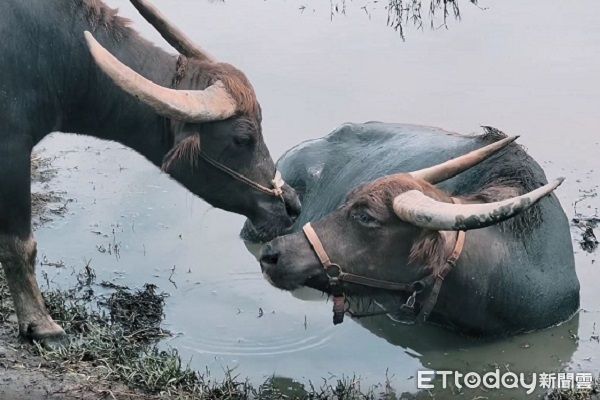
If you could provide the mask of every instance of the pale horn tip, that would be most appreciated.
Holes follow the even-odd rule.
[[[86,42],[90,48],[95,42],[95,39],[91,32],[87,30],[83,31]]]
[[[556,178],[553,184],[554,184],[556,188],[557,187],[561,185],[565,180],[567,178],[563,177],[558,177],[560,178]]]

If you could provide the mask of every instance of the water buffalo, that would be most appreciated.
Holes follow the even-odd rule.
[[[229,64],[218,62],[168,22],[160,12],[144,0],[130,0],[138,10],[180,54],[172,55],[153,45],[128,26],[128,22],[99,0],[5,0],[0,3],[0,35],[2,39],[0,65],[0,257],[13,298],[21,335],[40,341],[63,337],[64,331],[49,316],[38,287],[34,271],[36,245],[31,228],[30,179],[30,156],[33,146],[52,131],[74,132],[120,142],[140,153],[192,192],[217,207],[244,215],[272,234],[281,233],[292,224],[301,209],[294,191],[281,180],[262,137],[260,107],[251,84],[242,72]]]
[[[262,248],[260,263],[265,276],[278,288],[291,290],[305,285],[333,294],[337,323],[348,309],[343,294],[352,298],[387,295],[395,300],[396,307],[384,307],[389,315],[404,315],[413,322],[426,320],[475,335],[501,335],[547,327],[569,318],[579,307],[579,290],[567,217],[552,192],[562,180],[547,184],[543,170],[523,149],[497,130],[490,128],[481,136],[464,136],[429,127],[378,123],[346,124],[324,138],[306,142],[287,152],[277,164],[284,176],[301,197],[303,209],[292,234],[276,238]],[[263,239],[267,236],[248,222],[243,232],[246,239]]]

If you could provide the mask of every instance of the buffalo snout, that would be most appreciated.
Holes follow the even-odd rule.
[[[269,243],[262,247],[260,256],[260,260],[261,268],[264,273],[265,269],[269,270],[276,267],[279,259],[279,252]]]
[[[293,225],[300,215],[302,209],[300,200],[295,190],[286,183],[282,188],[283,192],[282,197],[275,197],[262,195],[257,208],[258,212],[251,216],[246,222],[240,234],[242,238],[246,241],[254,243],[264,243],[276,237],[289,233],[292,229]]]
[[[264,245],[261,250],[260,257],[260,263],[263,274],[268,281],[275,287],[285,290],[293,290],[303,286],[309,286],[321,290],[326,286],[328,281],[324,270],[305,237],[301,232],[279,237]]]
[[[296,221],[300,214],[302,209],[301,207],[301,203],[297,194],[296,191],[287,184],[285,184],[282,189],[283,191],[283,197],[285,205],[286,212],[292,223]]]

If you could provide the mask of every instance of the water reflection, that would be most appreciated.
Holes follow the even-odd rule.
[[[363,122],[370,120],[430,124],[461,132],[478,132],[480,123],[497,126],[512,134],[522,134],[521,140],[550,176],[568,176],[558,196],[570,216],[581,189],[593,189],[600,182],[598,127],[598,71],[600,67],[600,30],[596,29],[600,2],[589,0],[570,2],[541,0],[492,2],[493,8],[485,13],[465,2],[461,9],[464,19],[449,30],[414,33],[405,43],[386,24],[386,13],[366,17],[362,10],[331,20],[328,13],[329,2],[302,1],[325,11],[300,13],[298,3],[276,0],[261,2],[230,0],[223,2],[156,0],[152,1],[186,33],[220,59],[233,63],[246,72],[256,89],[264,112],[264,134],[274,159],[299,142],[323,135],[345,121]],[[314,301],[302,301],[271,287],[262,277],[257,264],[237,236],[244,219],[215,209],[190,195],[133,152],[118,146],[78,137],[56,135],[43,143],[49,156],[57,156],[58,177],[51,186],[73,198],[68,215],[37,231],[40,258],[65,261],[64,270],[42,265],[38,271],[48,273],[51,285],[69,286],[70,273],[90,258],[100,280],[110,280],[135,288],[150,281],[171,294],[166,303],[166,328],[180,335],[167,342],[198,370],[210,369],[216,376],[226,367],[235,367],[238,374],[259,383],[273,374],[318,382],[323,376],[359,375],[364,383],[380,383],[388,370],[396,389],[414,391],[416,370],[432,365],[482,366],[499,360],[515,370],[539,363],[540,370],[561,366],[598,373],[600,366],[597,323],[600,312],[598,254],[576,253],[577,271],[582,284],[581,303],[585,312],[559,327],[489,343],[461,344],[461,338],[445,339],[450,333],[429,327],[426,341],[407,327],[396,327],[384,318],[356,321],[350,319],[333,330],[330,307],[319,293]],[[270,346],[288,341],[299,343],[308,338],[329,338],[312,349],[275,355],[246,354],[230,347]],[[168,48],[126,0],[106,0],[121,11],[144,36]],[[96,246],[107,243],[92,231],[111,232],[114,226],[121,247],[121,258],[99,253]],[[597,198],[579,204],[578,210],[598,208]],[[227,355],[203,344],[228,343]],[[174,265],[177,289],[168,281]],[[454,339],[445,346],[433,346]]]
[[[388,0],[387,3],[375,1],[368,1],[359,7],[370,19],[373,13],[377,13],[381,11],[379,8],[383,7],[387,15],[387,25],[399,33],[402,38],[405,39],[405,28],[411,25],[421,30],[425,25],[429,25],[432,29],[447,28],[450,17],[460,21],[461,15],[461,5],[459,0]],[[334,14],[346,14],[350,6],[346,0],[330,1],[330,11],[333,19]],[[465,0],[464,4],[469,2],[473,5],[478,5],[478,0]],[[300,10],[305,10],[306,6],[302,5]],[[353,8],[359,8],[355,4]]]
[[[507,368],[521,372],[550,371],[558,371],[564,368],[566,362],[570,360],[577,347],[579,317],[577,315],[568,321],[558,326],[532,333],[506,338],[493,338],[483,339],[464,336],[446,329],[431,325],[406,325],[395,321],[388,316],[380,316],[356,319],[357,323],[375,335],[419,358],[423,365],[429,368],[439,370],[460,370],[487,371],[492,367]]]

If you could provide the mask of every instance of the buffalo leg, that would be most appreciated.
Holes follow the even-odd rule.
[[[65,333],[61,327],[53,321],[47,310],[36,280],[35,269],[37,246],[31,231],[31,210],[30,169],[31,141],[5,137],[0,136],[0,262],[4,270],[13,301],[18,320],[20,335],[26,338],[43,341],[50,341],[64,337]]]

